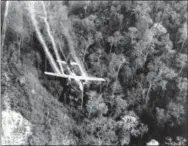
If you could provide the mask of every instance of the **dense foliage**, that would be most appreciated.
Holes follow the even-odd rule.
[[[96,1],[89,2],[81,1],[66,1],[62,2],[45,2],[47,9],[50,24],[56,43],[64,52],[67,57],[69,52],[65,30],[70,32],[72,41],[75,47],[75,51],[82,61],[89,75],[104,78],[107,82],[90,82],[85,84],[84,93],[84,107],[81,111],[81,102],[80,93],[74,83],[68,83],[63,79],[52,79],[47,77],[43,77],[45,59],[43,52],[38,50],[40,45],[29,45],[37,41],[27,13],[17,13],[13,20],[16,20],[16,25],[10,22],[9,28],[10,34],[15,32],[22,43],[22,48],[25,54],[21,57],[22,61],[28,56],[27,53],[33,54],[32,61],[36,61],[31,65],[37,68],[40,82],[51,94],[65,105],[69,110],[68,114],[77,122],[73,127],[72,133],[77,139],[77,144],[114,144],[119,145],[138,144],[140,145],[154,138],[163,144],[185,144],[187,135],[187,114],[188,110],[187,103],[187,45],[187,1],[181,1],[102,1],[104,2]],[[26,49],[28,45],[35,47],[35,50]],[[11,10],[12,16],[15,10]],[[34,56],[38,56],[36,60]],[[17,7],[21,6],[18,3]]]

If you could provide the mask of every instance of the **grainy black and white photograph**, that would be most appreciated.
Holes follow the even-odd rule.
[[[3,1],[1,3],[1,130],[1,145],[107,145],[138,146],[156,146],[187,145],[188,130],[188,106],[187,102],[188,68],[187,52],[188,48],[187,28],[188,16],[187,1],[104,1],[86,0],[74,1],[70,0],[58,1]]]

